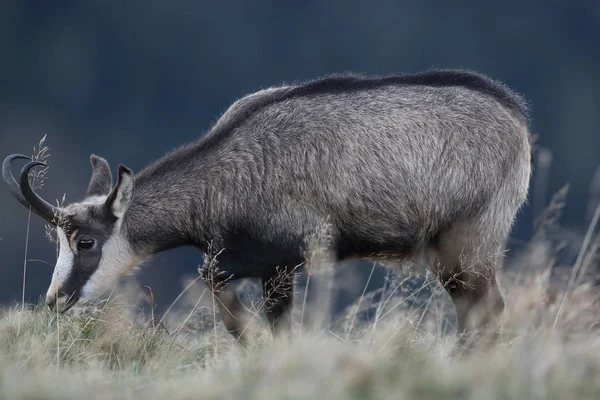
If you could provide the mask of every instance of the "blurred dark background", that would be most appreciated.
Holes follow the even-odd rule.
[[[489,74],[525,96],[532,108],[532,128],[540,146],[552,152],[551,169],[537,169],[530,203],[521,213],[510,244],[513,255],[531,238],[534,218],[551,194],[567,183],[571,185],[561,223],[577,243],[589,223],[590,186],[600,161],[600,4],[597,0],[545,1],[378,1],[335,0],[329,1],[157,1],[153,0],[57,1],[0,0],[0,158],[15,152],[28,154],[44,134],[51,149],[49,178],[41,194],[50,201],[67,193],[67,201],[82,198],[90,175],[89,154],[94,153],[109,159],[114,171],[120,162],[137,171],[172,148],[203,135],[230,104],[239,97],[267,86],[308,79],[334,72],[349,71],[376,74],[414,72],[434,67],[468,68]],[[13,304],[21,298],[22,270],[28,212],[11,197],[4,185],[0,185],[0,303]],[[159,307],[169,304],[181,288],[181,277],[194,274],[203,257],[193,249],[180,249],[158,255],[142,271],[137,280],[154,288]],[[53,268],[37,261],[28,263],[26,297],[33,302],[46,291]],[[28,257],[54,263],[54,246],[45,238],[43,223],[36,217],[32,219]]]

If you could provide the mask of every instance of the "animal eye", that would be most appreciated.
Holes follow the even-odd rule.
[[[93,239],[80,239],[77,245],[78,250],[87,250],[91,249],[94,245],[94,243],[95,243]]]

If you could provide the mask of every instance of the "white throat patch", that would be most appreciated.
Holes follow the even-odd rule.
[[[73,268],[74,258],[74,254],[67,237],[62,228],[58,227],[56,229],[59,245],[59,255],[52,277],[51,283],[48,292],[48,296],[52,296],[56,295],[57,291],[63,286],[70,275]]]

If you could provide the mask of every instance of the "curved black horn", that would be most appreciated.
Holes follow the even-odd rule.
[[[24,155],[20,154],[12,154],[5,158],[2,165],[2,176],[10,191],[13,196],[17,200],[23,205],[28,208],[31,207],[27,201],[23,196],[21,190],[12,173],[11,166],[12,162],[17,159],[23,159],[30,160],[30,158]]]
[[[44,163],[39,161],[31,161],[24,166],[21,172],[20,179],[20,186],[22,194],[24,198],[35,212],[51,224],[56,225],[62,214],[62,210],[59,208],[52,205],[44,200],[35,193],[31,187],[29,181],[29,173],[31,169],[37,166],[48,166]]]

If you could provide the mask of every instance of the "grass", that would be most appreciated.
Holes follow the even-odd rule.
[[[0,319],[0,398],[140,398],[149,399],[226,398],[271,399],[280,398],[435,399],[440,397],[461,399],[596,398],[600,395],[600,291],[585,282],[575,285],[563,301],[565,285],[551,278],[551,268],[511,269],[501,275],[508,304],[498,345],[490,348],[478,348],[466,355],[452,357],[453,325],[452,308],[443,290],[430,275],[415,267],[392,272],[385,288],[364,295],[322,330],[304,330],[297,325],[292,337],[272,339],[258,316],[254,343],[245,348],[235,344],[212,309],[212,302],[199,286],[191,286],[161,322],[131,304],[143,295],[127,287],[101,307],[78,308],[65,315],[57,315],[40,306],[6,309]],[[519,262],[524,263],[548,247],[530,247]],[[303,302],[298,301],[294,311],[294,321],[300,322]],[[561,318],[555,327],[556,316],[562,303]]]

